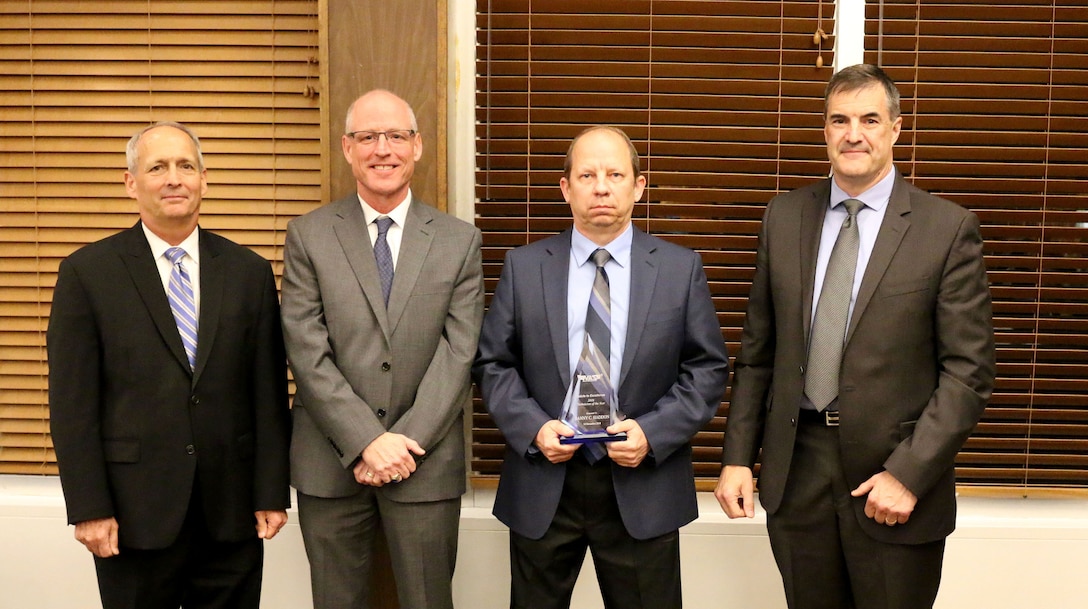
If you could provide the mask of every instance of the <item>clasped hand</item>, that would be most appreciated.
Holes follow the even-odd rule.
[[[353,468],[354,477],[358,483],[371,486],[379,487],[391,482],[396,483],[408,478],[416,471],[417,466],[414,456],[423,456],[426,452],[415,440],[401,434],[384,432],[362,451],[360,459]]]

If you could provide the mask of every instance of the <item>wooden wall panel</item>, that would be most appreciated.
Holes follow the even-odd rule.
[[[446,42],[447,0],[328,0],[328,62],[330,90],[328,94],[330,158],[330,197],[337,199],[355,191],[355,183],[348,165],[340,152],[340,139],[344,131],[344,117],[349,104],[362,93],[375,88],[389,89],[406,100],[415,111],[424,143],[423,158],[417,163],[412,187],[414,194],[440,209],[446,210],[447,189],[446,170],[447,93]]]
[[[327,0],[327,43],[324,55],[328,72],[327,112],[329,117],[327,131],[330,148],[329,195],[333,201],[356,191],[355,181],[340,148],[347,108],[360,94],[375,88],[388,89],[405,99],[414,109],[424,145],[423,157],[416,165],[412,186],[413,194],[443,211],[447,206],[446,151],[447,125],[447,62],[447,0]],[[378,539],[372,575],[372,606],[378,609],[394,609],[398,606],[385,538]]]

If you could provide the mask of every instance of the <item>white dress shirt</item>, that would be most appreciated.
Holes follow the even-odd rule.
[[[410,189],[405,199],[388,214],[381,214],[374,209],[359,196],[359,200],[365,217],[372,248],[377,239],[378,229],[375,220],[383,216],[391,218],[393,222],[386,234],[386,240],[391,252],[393,264],[395,270],[399,255],[399,250],[402,239],[404,227],[412,197]]]
[[[181,261],[191,281],[194,297],[194,303],[196,315],[199,321],[200,303],[200,275],[199,252],[199,228],[197,228],[177,246],[185,250],[186,254]],[[156,235],[145,225],[140,224],[151,248],[162,282],[164,293],[168,292],[168,287],[173,265],[165,254],[166,250],[174,247]]]

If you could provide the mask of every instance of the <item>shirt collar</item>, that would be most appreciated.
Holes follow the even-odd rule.
[[[587,262],[592,253],[597,249],[602,247],[608,251],[613,260],[623,267],[629,267],[633,237],[633,230],[630,222],[626,229],[611,242],[603,246],[599,246],[580,233],[577,229],[572,229],[571,253],[579,266]]]
[[[163,256],[168,249],[174,247],[158,236],[153,233],[146,225],[141,222],[141,226],[149,244],[154,258],[157,259]],[[180,243],[175,247],[180,247],[185,250],[187,256],[191,259],[194,264],[199,264],[199,244],[198,227]]]
[[[363,211],[365,220],[368,225],[374,222],[378,217],[386,216],[392,219],[397,226],[404,228],[409,206],[410,206],[412,197],[410,188],[404,200],[395,207],[392,211],[387,214],[380,214],[358,195],[359,200]]]
[[[895,182],[896,170],[894,165],[886,176],[873,186],[856,197],[852,197],[845,193],[832,178],[831,182],[830,208],[834,208],[847,199],[854,198],[862,201],[866,207],[879,211],[887,205]]]

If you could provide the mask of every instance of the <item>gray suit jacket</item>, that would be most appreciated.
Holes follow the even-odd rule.
[[[624,525],[631,535],[642,540],[673,531],[697,517],[690,438],[713,416],[720,405],[728,375],[727,354],[699,255],[635,229],[632,246],[631,291],[628,330],[618,384],[619,407],[628,417],[636,419],[648,438],[652,453],[635,469],[612,464],[613,483]],[[508,443],[493,513],[515,532],[530,538],[540,538],[549,526],[558,507],[567,464],[552,464],[534,449],[535,434],[546,421],[559,418],[570,379],[567,326],[567,285],[571,230],[509,252],[481,334],[479,351],[473,373],[488,409]]]
[[[364,448],[385,431],[403,434],[419,442],[427,452],[415,473],[402,483],[379,488],[391,500],[406,502],[433,501],[457,497],[465,491],[463,412],[470,399],[469,370],[476,347],[483,310],[483,289],[479,230],[414,198],[405,223],[388,309],[383,302],[377,267],[358,197],[354,194],[291,221],[288,225],[282,293],[282,314],[287,353],[297,388],[292,412],[294,423],[291,451],[292,483],[300,492],[321,497],[346,497],[364,488],[355,481],[351,467]]]
[[[946,537],[955,526],[954,458],[976,424],[991,394],[995,371],[991,305],[977,216],[955,204],[921,191],[898,176],[863,279],[847,331],[841,371],[839,402],[842,457],[848,481],[854,487],[884,469],[890,472],[920,499],[907,524],[888,528],[864,516],[865,497],[853,499],[857,517],[870,536],[887,542],[922,543]],[[760,501],[772,515],[782,504],[793,453],[809,335],[817,249],[830,194],[830,179],[772,199],[764,215],[740,353],[737,360],[722,463],[752,466],[761,448]]]

